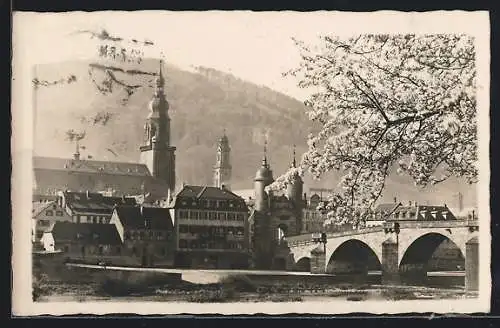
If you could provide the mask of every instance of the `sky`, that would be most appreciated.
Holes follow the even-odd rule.
[[[231,73],[238,77],[260,85],[264,85],[303,101],[310,92],[299,89],[294,78],[283,78],[282,73],[297,66],[300,58],[292,36],[309,44],[317,42],[319,35],[332,34],[348,36],[359,33],[388,33],[461,31],[471,17],[457,14],[447,17],[444,12],[432,14],[385,12],[385,14],[371,13],[312,12],[308,13],[292,12],[266,12],[262,13],[241,11],[231,12],[196,12],[140,11],[129,12],[18,13],[14,15],[14,50],[17,42],[30,45],[26,49],[26,58],[36,64],[88,57],[96,55],[96,43],[86,35],[73,33],[80,30],[99,31],[104,28],[112,35],[141,40],[148,39],[154,42],[156,46],[147,48],[146,56],[158,58],[161,53],[170,64],[186,69],[195,66],[205,66]],[[448,17],[448,24],[442,23]]]

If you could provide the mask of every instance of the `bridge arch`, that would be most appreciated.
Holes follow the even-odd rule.
[[[300,258],[295,264],[295,271],[304,272],[310,272],[311,270],[311,258],[307,256]]]
[[[452,243],[460,250],[462,256],[465,257],[466,247],[466,242],[476,235],[475,233],[470,233],[464,226],[459,228],[442,228],[414,229],[402,230],[399,239],[399,249],[398,264],[400,267],[405,256],[408,261],[408,256],[413,254],[406,254],[408,251],[415,252],[409,248],[415,249],[415,246],[419,246],[423,250],[419,256],[424,257],[423,253],[427,253],[441,245],[443,242]]]
[[[381,271],[381,260],[374,249],[362,240],[356,238],[352,238],[344,241],[331,252],[330,256],[326,258],[327,262],[326,272],[329,273],[339,274],[362,273],[366,273],[369,271]]]
[[[430,232],[417,236],[404,250],[403,254],[399,260],[399,270],[402,274],[411,272],[415,273],[419,272],[426,275],[427,271],[460,271],[464,270],[465,264],[465,253],[456,243],[457,241],[439,232]]]

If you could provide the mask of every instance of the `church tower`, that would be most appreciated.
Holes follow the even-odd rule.
[[[264,148],[264,155],[261,166],[257,172],[254,180],[255,202],[255,209],[260,212],[266,211],[268,208],[268,196],[264,188],[269,185],[274,181],[273,176],[272,170],[271,170],[267,160],[267,142]]]
[[[232,169],[230,162],[230,149],[228,137],[227,138],[226,134],[224,130],[224,134],[219,140],[217,146],[216,164],[214,168],[214,186],[219,188],[224,187],[230,190],[230,184]]]
[[[301,209],[303,200],[302,197],[303,187],[303,183],[302,179],[298,173],[299,172],[294,173],[292,182],[287,184],[286,194],[288,199],[292,201],[297,209]],[[297,168],[296,162],[295,145],[293,147],[293,157],[291,165],[291,169]]]
[[[156,81],[155,91],[152,99],[148,105],[149,112],[144,127],[144,142],[140,149],[141,153],[140,158],[141,163],[146,164],[152,176],[166,183],[171,193],[175,190],[175,152],[176,148],[170,145],[170,119],[168,115],[169,106],[164,93],[165,82],[162,71],[163,61],[160,61],[160,65],[158,77]]]

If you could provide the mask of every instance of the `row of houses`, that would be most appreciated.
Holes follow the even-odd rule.
[[[142,202],[135,197],[115,197],[103,195],[99,193],[66,191],[59,193],[55,200],[44,200],[34,204],[32,237],[35,247],[48,251],[63,251],[66,257],[72,260],[95,263],[103,261],[123,265],[162,266],[236,268],[248,267],[249,256],[248,211],[243,199],[224,188],[192,186],[185,185],[167,206]]]

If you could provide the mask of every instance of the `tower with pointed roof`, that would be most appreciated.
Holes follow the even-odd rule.
[[[267,159],[267,141],[264,147],[264,153],[262,162],[261,166],[257,172],[254,180],[255,200],[255,210],[262,212],[268,210],[268,196],[264,188],[269,185],[274,181],[273,174]]]
[[[175,189],[175,147],[171,146],[170,141],[170,119],[168,114],[169,104],[165,96],[164,91],[165,81],[162,68],[163,62],[161,59],[160,64],[158,78],[157,77],[154,94],[148,105],[149,112],[144,127],[144,137],[143,144],[140,148],[141,154],[141,162],[147,166],[152,176],[163,181],[172,193]]]
[[[297,171],[295,171],[292,178],[292,181],[287,184],[286,194],[288,199],[292,201],[297,209],[302,209],[302,205],[303,199],[302,200],[303,187],[303,183],[302,179]],[[293,170],[297,168],[296,160],[295,145],[293,147],[293,157],[292,162],[290,166]]]
[[[232,171],[232,167],[230,161],[230,151],[229,140],[226,134],[225,129],[223,136],[218,140],[217,147],[216,164],[214,168],[214,186],[219,188],[223,187],[230,190],[230,183]]]

